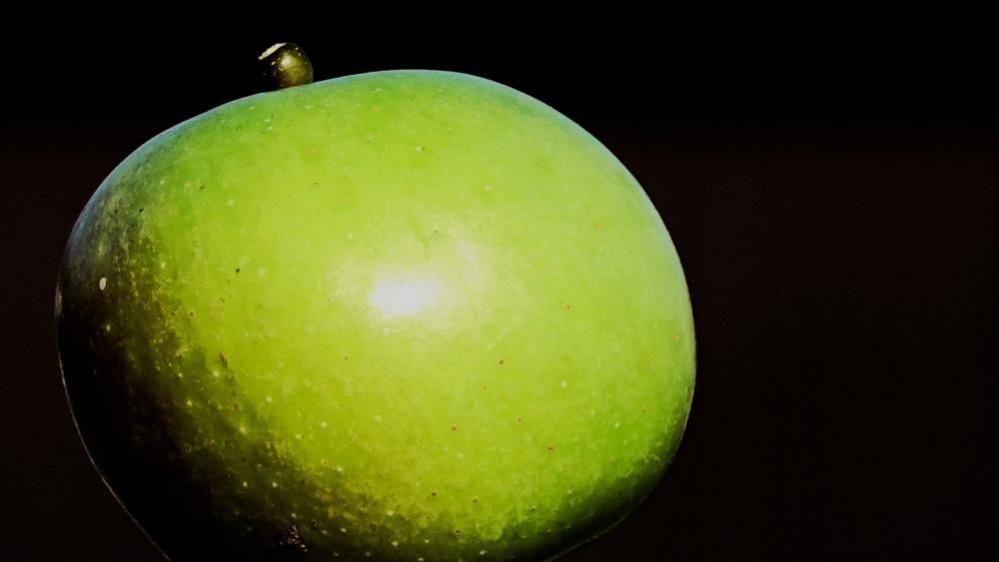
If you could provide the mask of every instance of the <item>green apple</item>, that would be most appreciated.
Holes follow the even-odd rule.
[[[615,525],[652,490],[674,454],[686,423],[694,385],[695,346],[690,302],[680,262],[664,224],[639,184],[608,150],[572,121],[526,94],[475,76],[436,71],[395,71],[357,75],[255,95],[219,107],[158,134],[123,161],[98,188],[71,233],[57,291],[57,324],[64,379],[77,425],[93,461],[118,499],[166,554],[178,560],[548,560]]]

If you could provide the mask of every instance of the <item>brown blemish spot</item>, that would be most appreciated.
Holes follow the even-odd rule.
[[[241,270],[238,266],[236,269],[235,267],[235,273],[239,274]]]
[[[572,310],[572,305],[567,303],[566,305],[565,303],[565,309],[568,310]]]
[[[458,426],[451,426],[451,431],[455,432],[456,431],[458,430]]]
[[[343,360],[346,361],[350,359],[350,356],[348,355],[344,355]]]
[[[522,417],[517,417],[517,422],[522,422]]]
[[[556,447],[555,445],[550,445],[546,448],[550,451],[554,451]]]
[[[501,358],[498,362],[499,365],[503,365],[505,363],[505,359]]]
[[[228,368],[229,364],[227,358],[224,353],[220,351],[219,353],[219,357],[221,362],[224,367]]]
[[[431,496],[434,497],[438,496],[436,491],[432,491],[434,492],[431,492]]]

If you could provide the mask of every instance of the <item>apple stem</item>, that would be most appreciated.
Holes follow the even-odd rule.
[[[263,52],[258,58],[264,78],[271,89],[277,90],[311,83],[313,79],[313,69],[310,61],[302,49],[293,43],[276,43]]]

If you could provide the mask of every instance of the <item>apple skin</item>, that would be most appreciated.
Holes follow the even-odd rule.
[[[144,144],[114,170],[88,203],[70,236],[57,290],[56,315],[64,381],[79,431],[96,466],[120,501],[164,552],[175,560],[536,560],[552,558],[608,529],[636,506],[659,481],[683,433],[693,394],[695,346],[690,302],[680,262],[662,221],[638,183],[604,146],[567,118],[527,95],[478,77],[434,71],[397,71],[352,76],[239,99],[175,126]]]

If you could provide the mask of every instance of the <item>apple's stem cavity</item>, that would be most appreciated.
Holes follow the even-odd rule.
[[[292,43],[276,43],[259,55],[258,60],[268,87],[275,90],[307,84],[313,82],[313,69],[310,61],[302,49]]]

